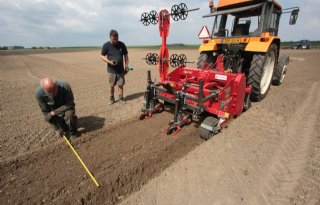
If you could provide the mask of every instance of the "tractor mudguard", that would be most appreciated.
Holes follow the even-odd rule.
[[[265,36],[267,37],[251,37],[250,40],[245,49],[245,51],[254,52],[263,52],[263,53],[267,52],[270,46],[274,41],[279,41],[280,43],[280,39],[277,37],[269,36]]]
[[[206,51],[214,51],[218,49],[217,46],[218,42],[216,40],[210,39],[211,40],[207,40],[202,43],[199,48],[200,53],[201,52]]]

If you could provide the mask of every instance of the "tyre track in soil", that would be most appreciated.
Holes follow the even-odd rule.
[[[96,188],[66,144],[60,143],[53,146],[49,146],[43,149],[0,162],[0,185],[1,189],[0,194],[0,204],[105,204],[113,204],[120,200],[132,192],[137,190],[150,179],[158,174],[172,163],[186,154],[203,141],[198,137],[197,129],[193,126],[189,126],[175,136],[166,136],[161,131],[168,121],[172,116],[168,113],[164,113],[144,121],[131,120],[116,126],[109,130],[103,130],[95,132],[87,137],[74,142],[75,148],[88,167],[94,174],[99,183],[102,184],[102,188]]]
[[[258,197],[254,200],[252,204],[292,204],[292,200],[294,197],[295,190],[300,183],[306,180],[310,181],[310,180],[302,178],[305,168],[309,164],[308,159],[310,155],[310,150],[314,149],[314,147],[318,140],[314,133],[317,133],[315,129],[318,117],[318,113],[320,113],[320,107],[312,105],[319,105],[320,101],[320,94],[318,91],[319,83],[313,83],[301,107],[296,111],[287,124],[288,128],[281,130],[280,136],[286,136],[279,147],[279,149],[276,153],[270,166],[269,166],[266,178],[262,181],[262,187],[259,191]],[[319,187],[319,183],[315,185]],[[319,167],[314,168],[319,170]]]
[[[314,135],[313,146],[309,151],[310,158],[308,161],[305,171],[300,179],[300,182],[298,186],[295,191],[293,198],[290,200],[292,204],[301,205],[307,204],[314,205],[314,204],[319,205],[320,203],[320,147],[320,116],[318,115],[315,123],[316,123]]]

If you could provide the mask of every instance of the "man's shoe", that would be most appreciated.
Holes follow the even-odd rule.
[[[109,101],[109,105],[111,105],[115,103],[115,100],[113,96],[111,96]]]
[[[73,139],[74,141],[77,137],[78,136],[72,133],[69,137],[69,140],[73,141]]]
[[[124,98],[125,97],[120,97],[119,100],[120,103],[125,104],[126,102]]]
[[[71,141],[75,140],[78,136],[78,133],[76,132],[71,132],[73,131],[69,132],[67,135],[67,138]]]

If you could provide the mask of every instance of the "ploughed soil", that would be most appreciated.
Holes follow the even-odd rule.
[[[0,204],[205,204],[320,204],[320,114],[320,50],[297,51],[285,50],[280,52],[291,56],[288,73],[282,86],[272,86],[266,98],[258,103],[254,103],[250,109],[234,120],[215,137],[205,142],[199,138],[198,130],[199,122],[194,122],[173,136],[164,135],[163,130],[173,116],[171,112],[165,112],[143,121],[138,120],[146,84],[147,70],[151,70],[153,79],[159,79],[156,67],[147,65],[142,58],[150,51],[139,49],[129,49],[130,65],[135,68],[126,76],[125,96],[128,103],[108,105],[109,89],[105,64],[99,59],[100,51],[95,49],[86,51],[37,53],[25,52],[0,52]],[[34,91],[40,79],[49,75],[68,81],[74,91],[79,127],[80,137],[72,143],[75,149],[101,186],[97,188],[64,140],[56,136],[45,122],[34,98]],[[188,61],[196,62],[199,55],[197,50],[170,50],[171,54],[186,54]]]

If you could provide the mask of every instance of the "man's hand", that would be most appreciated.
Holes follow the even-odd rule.
[[[117,61],[116,60],[112,60],[108,63],[111,65],[116,66],[117,65]]]
[[[127,74],[129,72],[129,68],[127,64],[125,67],[124,73]]]
[[[54,111],[52,111],[49,113],[44,115],[46,121],[49,122],[50,122],[51,119],[55,116],[56,116],[56,115]]]
[[[117,63],[116,61],[112,61],[106,58],[105,56],[101,55],[100,58],[105,62],[111,65],[115,66]]]

